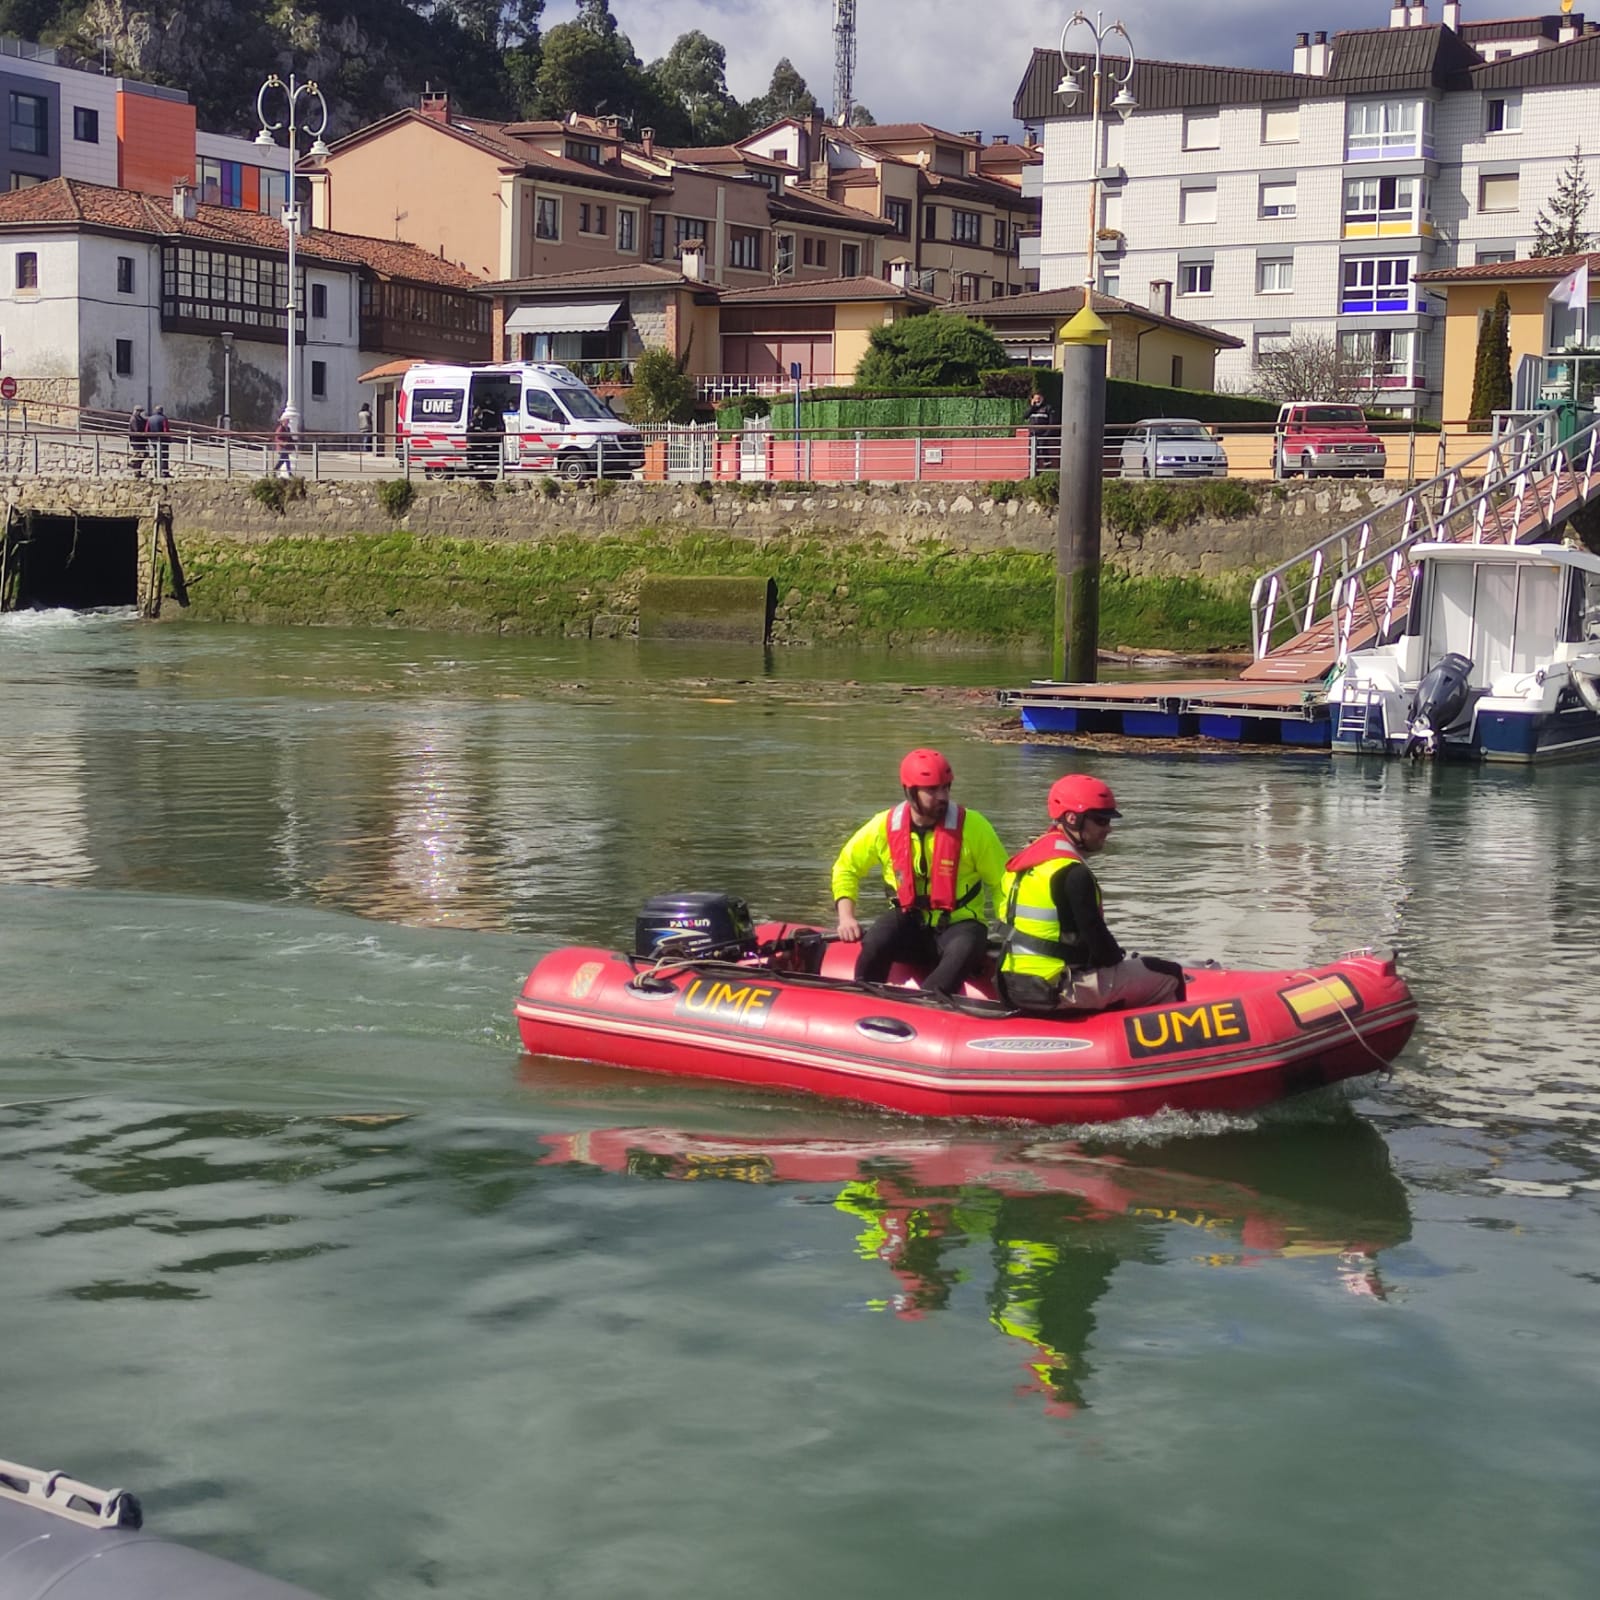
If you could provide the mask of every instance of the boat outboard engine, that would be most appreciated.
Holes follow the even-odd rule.
[[[655,896],[646,902],[636,918],[635,952],[638,956],[735,961],[756,954],[757,943],[748,903],[727,893],[690,892]]]
[[[1422,678],[1410,708],[1406,754],[1413,756],[1420,754],[1437,755],[1444,732],[1457,719],[1470,697],[1470,678],[1474,664],[1470,659],[1453,651],[1445,655]]]

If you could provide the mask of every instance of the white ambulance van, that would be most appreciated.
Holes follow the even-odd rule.
[[[418,363],[404,374],[397,409],[396,432],[427,477],[461,474],[497,475],[504,472],[552,472],[573,480],[632,476],[644,467],[644,440],[637,430],[621,420],[569,369],[556,363],[531,364],[455,365]],[[502,436],[482,425],[488,415],[499,419]]]

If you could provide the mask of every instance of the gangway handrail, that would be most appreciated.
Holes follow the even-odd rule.
[[[1351,576],[1368,572],[1421,540],[1455,541],[1457,533],[1441,532],[1467,517],[1476,519],[1474,536],[1481,543],[1491,508],[1498,528],[1509,513],[1494,501],[1509,485],[1513,487],[1512,529],[1520,526],[1542,465],[1560,456],[1542,517],[1552,520],[1559,492],[1560,466],[1569,465],[1575,448],[1588,440],[1590,467],[1584,475],[1580,504],[1593,493],[1594,424],[1568,439],[1538,448],[1556,414],[1549,412],[1496,439],[1475,454],[1322,539],[1256,578],[1251,597],[1253,655],[1259,661],[1274,650],[1273,632],[1286,623],[1294,628],[1290,637],[1310,631],[1321,619],[1336,618]],[[1475,477],[1474,466],[1481,470],[1481,488],[1463,499],[1465,480]]]

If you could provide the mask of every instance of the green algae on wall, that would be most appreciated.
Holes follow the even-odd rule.
[[[204,620],[291,624],[386,625],[524,634],[620,636],[636,629],[641,583],[650,578],[717,576],[776,580],[778,601],[772,640],[779,645],[841,641],[894,646],[940,643],[1043,645],[1051,637],[1053,596],[1052,557],[1021,550],[959,552],[934,539],[907,548],[887,540],[776,536],[754,539],[714,533],[647,530],[624,537],[560,536],[534,542],[391,533],[324,538],[280,537],[246,542],[195,534],[180,538],[192,602],[186,614]],[[1249,637],[1244,583],[1134,578],[1108,567],[1102,587],[1102,643],[1200,650],[1236,646]]]

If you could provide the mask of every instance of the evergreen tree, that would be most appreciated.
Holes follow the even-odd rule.
[[[975,384],[982,373],[1007,366],[1007,353],[986,324],[958,314],[929,312],[872,329],[868,349],[854,376],[857,387],[934,387]]]
[[[1509,337],[1509,302],[1506,289],[1497,293],[1491,312],[1483,321],[1479,334],[1473,390],[1468,421],[1476,425],[1486,425],[1494,411],[1508,409],[1511,403],[1512,386]]]
[[[1535,243],[1531,254],[1536,257],[1561,257],[1584,253],[1590,247],[1591,235],[1584,226],[1592,194],[1586,180],[1582,152],[1578,145],[1557,183],[1554,193],[1535,221]]]
[[[766,94],[750,102],[747,108],[753,125],[758,128],[785,117],[806,118],[815,110],[816,101],[803,77],[787,57],[782,57],[776,65]]]

